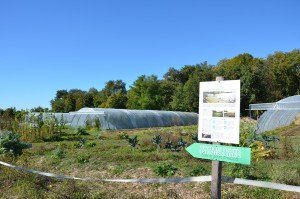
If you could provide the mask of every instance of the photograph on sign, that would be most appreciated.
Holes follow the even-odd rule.
[[[240,80],[228,80],[226,81],[200,82],[199,105],[199,117],[198,140],[205,141],[215,142],[230,143],[239,144],[239,131],[240,109]]]

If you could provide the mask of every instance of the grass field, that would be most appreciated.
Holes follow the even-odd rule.
[[[81,177],[123,179],[139,179],[150,178],[202,176],[211,174],[211,161],[202,159],[195,159],[183,149],[177,151],[163,148],[168,140],[175,144],[182,138],[189,145],[194,142],[192,138],[197,132],[197,126],[189,126],[187,127],[177,127],[142,129],[118,131],[88,131],[88,135],[77,136],[74,130],[65,130],[62,141],[33,143],[31,149],[26,149],[21,157],[15,158],[2,156],[1,161],[12,163],[26,168],[63,175]],[[195,182],[191,183],[115,183],[88,181],[60,180],[28,173],[0,166],[0,198],[7,198],[210,198],[210,182],[206,183]],[[275,147],[272,156],[252,162],[250,167],[236,165],[229,163],[223,163],[223,176],[248,178],[296,185],[300,186],[300,165],[299,148],[300,138],[299,127],[291,127],[271,133],[282,135],[280,142],[272,143]],[[300,198],[300,194],[289,192],[223,183],[222,188],[222,198]],[[130,138],[137,136],[139,145],[133,150],[126,140],[126,135]],[[151,141],[155,135],[161,135],[163,141],[159,150]]]

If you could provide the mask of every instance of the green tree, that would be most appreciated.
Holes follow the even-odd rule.
[[[28,148],[28,145],[20,142],[20,135],[17,133],[7,131],[9,132],[4,132],[0,134],[0,154],[12,155],[17,156],[22,154],[24,149]]]
[[[94,98],[93,100],[94,97],[92,93],[87,93],[84,95],[83,102],[84,100],[83,104],[84,102],[84,107],[92,107],[90,108],[94,107],[94,102],[93,104]]]
[[[69,94],[67,90],[58,90],[56,93],[55,99],[50,101],[51,107],[54,112],[64,112],[65,110],[65,99],[68,95]]]
[[[30,110],[30,112],[44,112],[44,109],[40,106],[36,107],[35,107]]]
[[[164,79],[168,81],[175,82],[183,84],[185,84],[196,69],[196,66],[191,65],[187,65],[178,70],[174,68],[173,67],[169,68],[168,72],[164,74]]]
[[[123,105],[114,103],[112,105],[112,101],[116,98],[118,98],[122,97],[122,101],[127,99],[125,97],[127,93],[126,88],[126,84],[121,80],[117,80],[115,81],[111,80],[107,82],[104,88],[96,95],[94,99],[94,103],[95,107],[99,107],[106,108],[110,107],[116,108],[116,106],[119,107],[124,107]],[[119,93],[118,95],[116,94]]]
[[[193,73],[189,75],[189,78],[187,82],[183,86],[183,88],[181,85],[177,87],[175,94],[174,92],[173,100],[171,103],[173,109],[176,110],[198,112],[199,106],[199,83],[202,81],[212,81],[214,78],[213,69],[212,71],[213,66],[212,65],[208,65],[206,61],[202,63],[198,64],[194,67]]]
[[[271,94],[273,97],[273,101],[276,101],[285,97],[291,96],[296,94],[300,92],[300,56],[300,52],[299,48],[287,53],[281,52],[275,52],[273,55],[269,55],[266,61],[267,67],[269,71],[271,77],[268,81],[272,82],[273,86]]]
[[[65,105],[64,101],[60,100],[56,101],[55,100],[51,100],[51,105],[53,113],[54,112],[64,112]]]
[[[179,83],[167,80],[160,80],[160,91],[159,91],[161,99],[161,109],[164,110],[173,110],[172,108],[171,101],[172,103],[172,98],[176,89],[176,87]]]
[[[74,108],[76,109],[71,111],[77,111],[82,108],[85,107],[84,99],[86,92],[79,89],[71,89],[70,91],[69,89],[70,103],[72,103],[72,107],[76,107]],[[74,103],[76,104],[73,104]]]
[[[148,76],[142,75],[135,81],[128,92],[128,98],[127,107],[130,109],[139,109],[160,110],[162,101],[160,90],[160,83],[156,76],[154,75]]]
[[[111,94],[113,95],[109,96],[106,102],[106,106],[104,107],[110,108],[114,108],[125,109],[126,107],[127,99],[128,99],[126,94],[120,91],[119,91],[115,94]]]
[[[171,100],[170,105],[172,109],[172,110],[177,111],[187,111],[189,110],[189,106],[186,102],[185,99],[184,86],[183,84],[179,84],[175,89],[174,93],[172,97],[172,102]]]
[[[202,62],[204,63],[196,64],[197,68],[189,79],[184,88],[184,92],[186,93],[186,98],[187,102],[186,103],[190,105],[189,111],[196,112],[198,112],[199,106],[199,83],[202,81],[212,81],[215,79],[215,75],[213,73],[213,69],[212,71],[213,66],[208,64],[207,62]]]
[[[268,85],[266,84],[265,77],[265,76],[261,74],[266,74],[266,68],[263,61],[261,59],[255,58],[252,61],[246,65],[241,66],[241,78],[240,76],[241,84],[241,108],[243,112],[247,112],[244,110],[247,109],[250,103],[259,103],[264,102],[267,96],[267,93],[266,93]]]
[[[263,60],[257,58],[253,58],[253,56],[247,53],[238,55],[231,59],[224,59],[220,61],[217,65],[216,74],[224,76],[226,80],[234,80],[241,79],[241,112],[245,115],[249,113],[246,110],[249,106],[250,103],[263,102],[266,96],[266,83],[264,75],[267,73],[265,65]]]

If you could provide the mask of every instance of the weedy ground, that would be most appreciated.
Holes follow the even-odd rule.
[[[197,132],[197,126],[188,126],[186,127],[175,127],[140,129],[116,131],[100,131],[93,129],[82,135],[78,135],[75,130],[65,128],[60,141],[53,141],[32,143],[32,148],[24,150],[23,154],[17,158],[5,156],[1,156],[1,161],[11,163],[25,168],[62,175],[80,177],[87,177],[99,179],[129,179],[190,177],[195,176],[211,175],[211,161],[193,158],[184,148],[177,150],[165,149],[166,142],[170,141],[175,145],[181,138],[187,142],[187,146],[194,142],[193,137]],[[0,198],[111,198],[210,198],[210,182],[204,183],[197,182],[185,183],[130,183],[108,182],[88,181],[57,179],[45,177],[6,167],[0,165]],[[272,156],[252,161],[251,166],[239,166],[229,163],[223,163],[223,175],[230,177],[240,177],[295,185],[300,186],[300,157],[299,153],[300,133],[299,127],[291,126],[268,134],[277,135],[282,139],[272,145]],[[300,194],[276,190],[222,183],[222,198],[300,198]],[[137,136],[138,144],[135,148],[129,145],[127,139]],[[162,139],[159,150],[152,140],[158,134]]]

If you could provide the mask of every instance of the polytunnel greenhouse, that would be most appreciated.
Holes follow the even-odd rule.
[[[281,100],[275,103],[252,104],[250,106],[250,111],[257,110],[266,110],[262,115],[259,120],[257,124],[255,129],[256,133],[262,133],[267,131],[271,131],[281,127],[287,126],[293,123],[297,115],[300,114],[300,95],[296,95]]]
[[[196,125],[198,122],[198,114],[190,112],[165,111],[149,110],[135,110],[119,109],[97,108],[83,108],[76,112],[64,113],[53,113],[53,115],[59,122],[62,118],[68,126],[75,128],[81,126],[91,125],[93,126],[97,124],[104,130],[130,129],[139,128],[158,127],[177,126]],[[43,114],[44,120],[47,116],[47,114]]]

